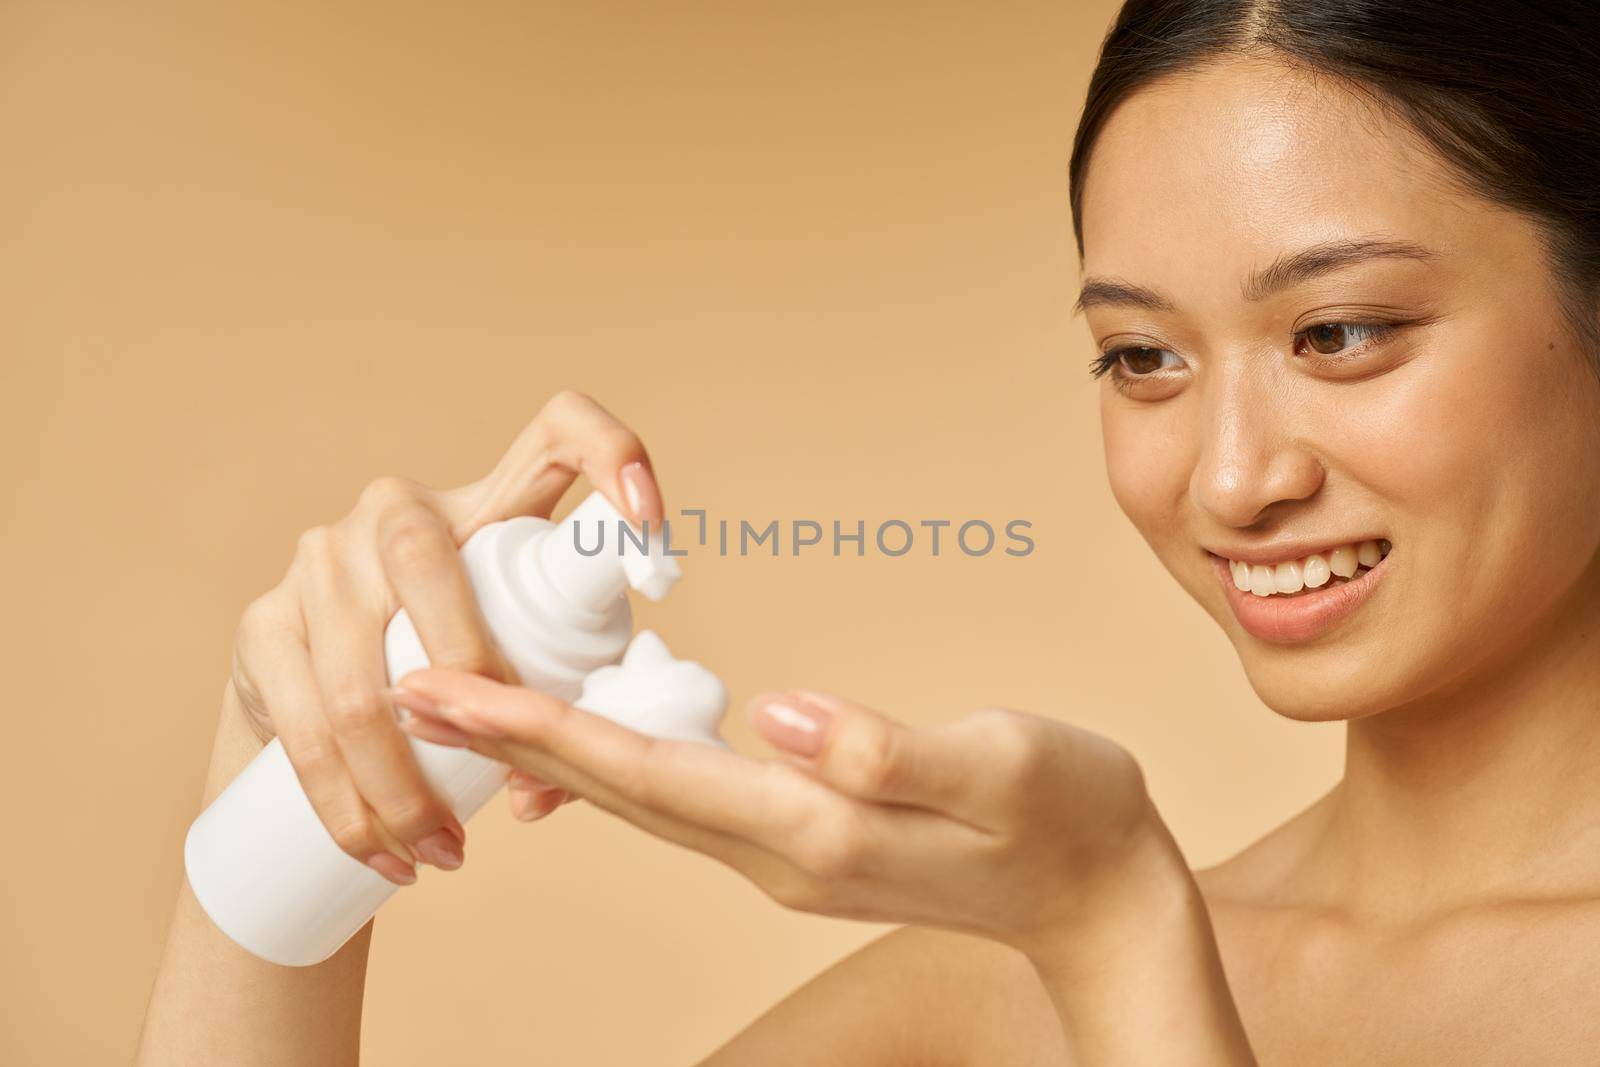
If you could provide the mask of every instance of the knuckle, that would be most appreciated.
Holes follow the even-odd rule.
[[[1147,789],[1147,781],[1142,767],[1135,756],[1125,748],[1105,739],[1097,739],[1107,746],[1104,758],[1109,779],[1122,789],[1136,795],[1144,795]]]
[[[381,813],[384,822],[407,840],[419,838],[437,826],[441,820],[440,805],[431,793],[425,790],[412,790],[388,804]]]
[[[315,780],[327,777],[342,760],[333,737],[323,730],[296,726],[281,729],[280,733],[286,753],[301,778]]]
[[[974,717],[983,723],[994,760],[1002,775],[1009,778],[1030,778],[1039,772],[1047,761],[1047,752],[1040,735],[1038,720],[1022,713],[1000,708],[990,708],[974,713]]]
[[[297,536],[295,557],[310,563],[320,563],[330,558],[333,552],[333,537],[331,528],[324,526],[314,526],[302,532]]]
[[[257,597],[248,603],[241,613],[235,632],[235,645],[250,645],[255,643],[272,630],[275,622],[275,602],[272,598],[273,594],[267,593]]]
[[[325,712],[335,731],[350,734],[365,732],[374,729],[390,716],[379,692],[365,686],[349,685],[334,690],[326,699]]]
[[[821,910],[823,903],[823,894],[821,888],[807,878],[795,876],[777,878],[763,889],[779,905],[788,909],[805,912],[812,912]]]
[[[348,854],[359,859],[364,859],[380,850],[382,845],[374,823],[364,810],[341,807],[324,815],[324,825],[339,847]]]
[[[613,422],[606,432],[603,446],[608,453],[619,459],[642,455],[644,448],[641,438],[632,430],[620,422]]]
[[[825,883],[845,880],[860,874],[866,855],[866,840],[848,820],[834,818],[818,820],[801,838],[795,850],[794,860],[801,870],[813,878]]]
[[[631,769],[619,775],[615,784],[618,794],[632,804],[643,807],[655,807],[660,799],[654,778],[649,769],[652,765],[652,760],[648,753],[645,758],[633,761]]]
[[[541,410],[541,414],[559,415],[593,408],[596,404],[592,397],[576,389],[564,388],[551,395]]]
[[[486,642],[472,638],[466,638],[440,648],[429,657],[433,666],[491,677],[498,677],[502,674],[499,655]]]
[[[379,552],[390,572],[414,576],[427,574],[436,570],[445,559],[447,537],[436,519],[423,509],[410,509],[407,513],[388,524],[380,539]]]
[[[864,795],[879,794],[892,789],[901,770],[899,747],[895,731],[877,723],[850,731],[845,742],[837,752],[834,770],[837,780],[848,790]]]
[[[386,475],[375,478],[362,489],[358,497],[358,508],[380,511],[401,502],[409,501],[417,498],[418,485],[409,479],[395,475]]]
[[[796,854],[796,863],[810,876],[825,882],[837,881],[848,877],[854,872],[853,857],[849,849],[836,843],[815,842],[807,845]]]
[[[617,794],[630,804],[642,807],[651,806],[653,792],[644,775],[636,772],[620,775],[614,784]]]

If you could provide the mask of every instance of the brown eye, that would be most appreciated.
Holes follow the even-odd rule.
[[[1327,355],[1336,354],[1344,349],[1348,343],[1347,326],[1341,323],[1327,323],[1312,327],[1306,331],[1304,335],[1310,347],[1318,353]]]
[[[1098,378],[1109,373],[1112,379],[1120,388],[1146,380],[1163,380],[1173,378],[1173,373],[1185,367],[1183,361],[1172,350],[1151,346],[1128,346],[1109,349],[1090,363],[1093,377]]]
[[[1131,373],[1137,375],[1150,374],[1162,368],[1165,350],[1146,347],[1132,347],[1122,350],[1120,357],[1126,369]]]
[[[1324,356],[1336,356],[1343,360],[1355,358],[1361,351],[1388,338],[1395,333],[1397,327],[1393,324],[1331,322],[1311,326],[1295,335],[1295,351],[1300,354],[1312,354]]]

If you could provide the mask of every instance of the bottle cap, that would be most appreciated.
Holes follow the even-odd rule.
[[[666,555],[666,535],[662,529],[640,529],[627,522],[605,496],[596,490],[538,543],[539,563],[548,581],[574,605],[594,610],[602,609],[630,585],[651,600],[662,600],[681,574],[676,558]]]

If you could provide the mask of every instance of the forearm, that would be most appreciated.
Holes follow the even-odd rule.
[[[140,1041],[138,1063],[154,1065],[227,1064],[248,1067],[271,1064],[350,1065],[358,1063],[360,1018],[371,923],[328,961],[311,967],[291,968],[265,962],[240,949],[209,921],[185,881],[181,886],[163,957],[159,966]],[[246,724],[230,684],[225,697],[203,802],[208,804],[262,747]]]
[[[1082,923],[1070,924],[1026,951],[1058,1012],[1076,1067],[1133,1066],[1179,1062],[1198,1067],[1241,1067],[1256,1064],[1225,978],[1205,902],[1175,847],[1152,848],[1102,903],[1085,913]],[[1162,826],[1158,839],[1171,845]]]

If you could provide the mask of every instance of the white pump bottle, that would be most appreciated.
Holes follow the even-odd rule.
[[[647,631],[629,648],[632,615],[623,589],[630,584],[652,599],[661,599],[679,575],[658,534],[642,539],[599,492],[592,494],[559,525],[536,517],[519,517],[482,527],[460,549],[487,626],[523,684],[583,706],[648,734],[721,744],[716,732],[727,698],[719,680],[696,663],[674,660],[659,639]],[[310,965],[328,958],[365,924],[398,886],[341,850],[308,801],[280,742],[276,737],[196,819],[185,840],[185,861],[189,882],[202,908],[227,936],[260,958],[286,965]],[[463,824],[500,790],[509,768],[471,751],[408,738],[429,785]],[[385,629],[385,651],[390,682],[429,664],[409,615],[401,609]],[[601,667],[595,690],[584,691],[584,679]]]

